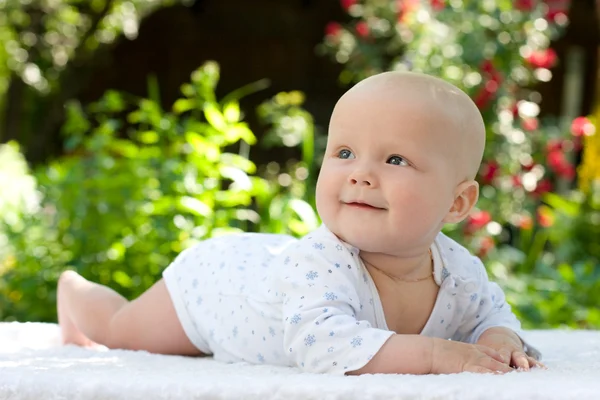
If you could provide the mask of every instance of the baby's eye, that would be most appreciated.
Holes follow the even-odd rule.
[[[338,152],[338,158],[343,159],[351,159],[355,158],[353,154],[350,150],[346,149],[343,149]]]
[[[395,155],[396,156],[390,156],[387,161],[388,164],[403,166],[408,165],[408,163],[403,157]]]

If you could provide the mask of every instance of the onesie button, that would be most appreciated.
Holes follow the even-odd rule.
[[[476,284],[472,282],[470,282],[465,285],[464,290],[467,293],[471,293],[475,291],[476,289]]]

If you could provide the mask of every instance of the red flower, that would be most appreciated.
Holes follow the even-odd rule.
[[[518,175],[513,175],[511,178],[512,182],[514,187],[521,187],[522,185],[522,181],[520,176]]]
[[[527,172],[531,171],[535,165],[535,163],[533,162],[526,164],[521,164],[523,170]]]
[[[534,131],[538,129],[539,123],[537,118],[527,118],[522,121],[522,126],[524,130],[529,131]]]
[[[481,176],[482,183],[486,184],[490,184],[493,180],[497,174],[499,167],[498,163],[494,161],[491,161],[490,163],[484,164],[480,172]]]
[[[544,0],[544,3],[546,3],[547,7],[546,19],[550,21],[555,22],[561,18],[567,20],[567,13],[571,0]]]
[[[337,36],[340,32],[342,28],[340,24],[336,22],[328,22],[325,28],[325,32],[326,36]]]
[[[492,219],[490,214],[486,211],[475,211],[468,216],[466,230],[471,233],[476,231],[482,228],[489,223]]]
[[[558,139],[551,139],[547,142],[546,147],[546,149],[548,153],[557,152],[562,151],[563,141]]]
[[[555,171],[556,171],[560,170],[565,163],[567,163],[567,161],[564,155],[561,151],[551,151],[547,156],[547,161],[549,166]]]
[[[534,194],[539,195],[549,192],[553,189],[553,186],[550,180],[546,179],[545,179],[538,181],[536,188],[533,192]]]
[[[341,5],[343,9],[347,11],[349,8],[355,4],[356,4],[357,0],[340,0]]]
[[[547,49],[533,52],[530,56],[526,58],[526,61],[534,67],[537,68],[549,68],[553,67],[557,60],[557,54],[553,49],[549,48]]]
[[[370,32],[369,26],[366,21],[361,21],[357,23],[355,27],[357,34],[362,37],[366,37],[368,36]]]
[[[565,20],[568,18],[566,13],[564,11],[556,10],[549,10],[546,14],[546,18],[548,21],[557,22],[557,20],[561,19]]]
[[[431,0],[431,7],[433,11],[440,11],[444,9],[446,5],[445,2],[445,0]]]
[[[520,10],[518,11],[528,12],[533,10],[535,6],[535,1],[533,0],[515,0],[513,4],[515,9]]]
[[[569,163],[565,163],[559,171],[557,171],[557,174],[563,178],[570,180],[574,179],[576,175],[576,171],[574,166]]]
[[[494,98],[498,88],[498,83],[494,80],[490,80],[483,86],[475,97],[474,101],[478,108],[482,109],[486,107],[491,101]]]
[[[571,126],[571,133],[575,136],[592,135],[595,131],[595,127],[590,121],[590,120],[585,117],[578,117],[573,120]]]

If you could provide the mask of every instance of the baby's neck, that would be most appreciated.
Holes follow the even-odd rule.
[[[376,253],[360,252],[360,256],[373,279],[388,279],[395,282],[417,282],[433,276],[433,261],[429,249],[413,255],[402,257],[380,253]]]

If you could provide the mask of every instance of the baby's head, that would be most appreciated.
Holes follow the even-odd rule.
[[[466,217],[478,199],[478,186],[474,179],[479,168],[485,143],[485,127],[478,109],[466,94],[454,86],[440,79],[421,74],[401,72],[387,72],[363,80],[343,95],[336,105],[331,118],[326,151],[317,185],[317,209],[325,225],[338,236],[363,251],[408,256],[427,249],[444,224],[460,222]]]

